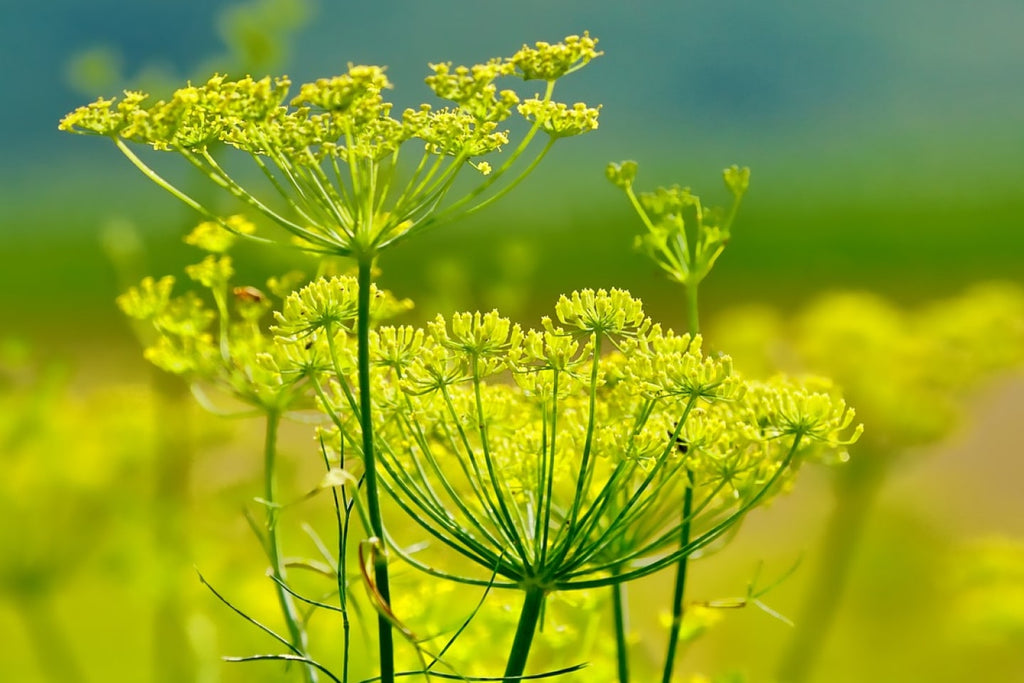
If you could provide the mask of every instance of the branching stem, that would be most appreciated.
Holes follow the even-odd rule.
[[[504,675],[507,680],[514,680],[523,674],[536,629],[539,621],[546,592],[543,588],[534,586],[526,589],[524,602]]]

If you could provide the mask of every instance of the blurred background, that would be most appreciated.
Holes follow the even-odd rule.
[[[168,403],[112,299],[143,274],[177,273],[192,256],[179,240],[198,218],[135,171],[109,143],[57,132],[57,121],[74,107],[129,87],[161,92],[213,73],[289,74],[296,83],[341,72],[347,63],[387,64],[398,109],[431,99],[423,80],[428,62],[473,63],[514,52],[522,44],[590,30],[606,55],[560,84],[555,99],[603,105],[599,132],[561,143],[522,187],[486,212],[385,254],[381,284],[416,301],[415,322],[445,310],[496,307],[529,324],[548,311],[559,293],[582,287],[624,287],[643,299],[654,318],[683,327],[682,294],[630,245],[640,226],[624,197],[603,178],[605,163],[630,158],[640,161],[639,189],[674,183],[689,185],[711,204],[726,201],[719,171],[733,162],[753,168],[752,182],[728,249],[702,290],[704,320],[739,345],[779,338],[826,291],[866,290],[884,298],[894,312],[921,310],[985,280],[1024,286],[1024,5],[1017,0],[865,2],[840,6],[813,2],[538,2],[496,5],[460,1],[348,3],[309,0],[52,2],[0,6],[0,54],[8,84],[0,117],[0,397],[0,462],[8,473],[0,490],[0,679],[25,681],[283,681],[276,666],[221,664],[218,655],[265,651],[272,645],[238,621],[198,585],[192,565],[274,616],[259,552],[239,512],[258,491],[258,426],[216,420],[183,400]],[[966,383],[942,427],[924,437],[872,446],[899,453],[872,477],[845,582],[826,592],[836,600],[834,622],[814,646],[815,681],[987,680],[1024,682],[1024,473],[1018,425],[1024,417],[1024,378],[1006,362]],[[776,576],[803,557],[799,570],[764,600],[796,620],[820,568],[821,540],[846,489],[833,474],[810,471],[792,495],[752,517],[731,548],[694,566],[693,600],[743,595],[760,561]],[[679,671],[714,675],[743,672],[753,681],[775,681],[796,636],[794,629],[754,609],[735,611],[687,650]],[[239,254],[245,276],[256,282],[282,269],[278,254],[249,247]],[[637,618],[637,656],[657,659],[663,640],[659,622]],[[309,434],[299,425],[291,431],[289,476],[300,489]],[[634,592],[635,603],[668,603],[663,581]],[[764,310],[781,323],[765,332]],[[1009,328],[1022,325],[1009,305]]]

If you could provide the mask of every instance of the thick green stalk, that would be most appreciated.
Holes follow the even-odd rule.
[[[794,634],[784,654],[778,670],[778,683],[802,683],[809,680],[833,624],[848,578],[851,565],[873,503],[885,477],[885,468],[877,454],[865,453],[849,463],[837,483],[835,506],[827,522],[819,566],[814,577],[814,582],[805,596]]]
[[[617,583],[611,586],[613,602],[616,641],[617,667],[619,683],[629,683],[629,668],[627,634],[628,630],[626,608],[626,585],[622,583]]]
[[[682,556],[677,564],[672,604],[672,620],[667,648],[662,683],[670,683],[673,673],[684,612],[683,606],[688,570],[688,556]],[[694,480],[692,472],[687,468],[687,487],[684,496],[680,534],[680,548],[690,545]],[[699,334],[698,282],[694,281],[688,284],[685,288],[687,299],[688,330],[691,335]]]
[[[358,266],[358,319],[357,323],[360,414],[365,475],[364,481],[367,499],[367,508],[371,533],[380,540],[382,551],[374,556],[374,575],[377,592],[386,604],[390,606],[390,588],[382,518],[381,514],[371,410],[369,341],[372,258],[361,257]],[[390,620],[381,612],[378,617],[380,673],[382,683],[395,683],[393,634]]]
[[[672,620],[662,680],[663,683],[669,683],[672,677],[683,618],[683,603],[688,570],[688,556],[684,556],[679,561],[677,565],[672,605]],[[680,548],[686,547],[690,544],[694,481],[692,472],[687,468],[687,487],[684,497],[682,515],[683,519],[680,531]]]
[[[282,586],[287,580],[277,531],[278,511],[276,504],[276,469],[277,435],[281,417],[276,410],[271,409],[266,412],[266,423],[264,453],[264,497],[266,508],[266,520],[267,528],[266,549],[281,609],[285,619],[292,645],[303,655],[308,654],[308,643],[306,634],[300,623],[300,618],[292,596]],[[319,679],[314,667],[303,667],[305,681],[314,683]]]
[[[524,602],[504,675],[507,681],[516,681],[523,673],[541,613],[546,591],[542,588],[534,586],[526,589]]]

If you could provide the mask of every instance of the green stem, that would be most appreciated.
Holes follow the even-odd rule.
[[[689,555],[684,555],[677,563],[672,605],[672,618],[662,679],[662,683],[670,683],[673,673],[684,613],[683,607],[688,570]],[[694,476],[692,470],[686,468],[687,486],[684,496],[680,534],[680,547],[684,548],[690,544],[694,485]],[[685,287],[687,301],[688,331],[692,337],[699,333],[698,282],[694,281]]]
[[[385,539],[380,504],[371,410],[369,341],[372,258],[363,256],[358,261],[358,368],[360,411],[367,506],[371,533],[380,540],[382,550]],[[391,621],[381,612],[378,616],[380,671],[381,683],[394,683],[395,678],[393,637]],[[374,575],[377,590],[385,603],[390,606],[390,588],[386,554],[382,552],[375,554]]]
[[[284,616],[292,645],[304,656],[308,653],[307,636],[300,622],[300,617],[292,596],[282,587],[286,580],[286,574],[277,531],[278,514],[279,510],[276,506],[276,468],[277,436],[281,418],[278,410],[271,409],[266,412],[265,446],[264,455],[264,497],[266,508],[267,540],[266,547],[280,607]],[[308,666],[303,668],[305,680],[309,683],[316,683],[318,676],[314,667]]]
[[[631,185],[628,185],[625,189],[627,197],[644,224],[648,231],[654,233],[656,229],[648,214],[644,209]]]
[[[515,681],[523,674],[536,629],[539,621],[546,592],[543,588],[534,586],[529,588],[525,591],[525,598],[504,675],[506,681],[510,680]]]
[[[692,337],[700,332],[698,299],[698,282],[694,281],[687,284],[685,287],[687,302],[688,331]]]
[[[796,625],[796,630],[784,654],[778,670],[778,683],[802,683],[809,680],[836,616],[865,524],[876,496],[885,478],[885,469],[876,453],[863,453],[860,457],[852,460],[841,474],[837,488],[835,505],[826,526],[820,562],[811,587],[805,596]]]
[[[531,174],[534,170],[546,156],[554,144],[556,139],[551,137],[538,155],[531,162],[518,176],[493,195],[473,206],[465,210],[463,216],[468,216],[473,214],[500,199],[506,195],[522,182],[525,178]]]
[[[627,640],[628,622],[627,615],[626,587],[625,583],[616,583],[611,586],[613,601],[615,627],[618,677],[620,683],[628,683],[629,679],[628,644]]]
[[[683,603],[688,571],[688,563],[689,555],[682,557],[677,564],[672,606],[672,620],[662,681],[668,683],[672,677],[683,618]],[[682,516],[682,523],[680,531],[680,547],[685,549],[690,543],[694,480],[692,471],[687,468],[687,488],[684,496]]]

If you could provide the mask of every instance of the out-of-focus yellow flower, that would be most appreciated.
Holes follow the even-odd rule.
[[[948,617],[948,626],[956,639],[976,644],[1009,646],[1019,649],[1024,647],[1024,540],[1006,537],[991,537],[977,540],[957,549],[950,557],[944,583],[951,596],[951,609],[944,612]]]
[[[859,416],[869,427],[865,440],[877,450],[896,451],[941,439],[955,426],[967,393],[984,379],[1024,363],[1024,290],[1006,283],[992,283],[975,286],[956,298],[935,302],[918,310],[902,310],[878,296],[858,292],[829,294],[819,298],[788,322],[766,309],[743,309],[723,315],[714,327],[712,335],[718,345],[729,350],[747,371],[767,373],[779,368],[791,372],[813,372],[832,377],[858,409]]]

